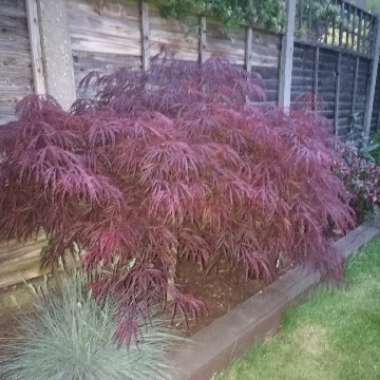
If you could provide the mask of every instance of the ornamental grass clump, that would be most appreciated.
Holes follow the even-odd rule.
[[[81,85],[96,91],[96,96],[76,101],[71,112],[64,112],[52,98],[31,96],[18,104],[19,120],[1,128],[0,199],[0,238],[26,239],[44,230],[50,241],[44,252],[45,263],[53,264],[67,252],[84,249],[83,264],[88,271],[101,267],[103,274],[90,284],[97,298],[110,293],[119,301],[118,334],[122,341],[129,341],[137,329],[136,316],[148,313],[151,305],[166,301],[175,313],[180,312],[193,319],[205,309],[201,301],[184,292],[176,285],[176,267],[179,260],[187,260],[203,269],[205,274],[222,259],[232,267],[240,267],[243,276],[269,281],[277,276],[280,262],[305,264],[339,274],[342,263],[326,237],[332,227],[344,231],[354,224],[347,191],[332,169],[340,156],[333,150],[327,120],[296,110],[289,117],[275,107],[265,107],[256,103],[265,97],[260,77],[246,72],[222,59],[211,59],[200,66],[160,56],[154,60],[149,72],[122,69],[110,75],[90,74]]]
[[[127,347],[118,345],[115,340],[116,318],[117,307],[110,297],[104,298],[101,305],[95,300],[81,276],[77,274],[72,279],[65,281],[64,287],[53,290],[45,290],[36,297],[35,312],[20,319],[20,337],[6,343],[2,351],[4,356],[0,358],[0,377],[9,380],[95,380],[105,379],[114,380],[144,380],[148,379],[167,380],[171,378],[169,374],[170,365],[165,358],[165,351],[169,344],[174,342],[178,339],[166,332],[162,322],[152,318],[151,323],[142,325],[138,342]]]

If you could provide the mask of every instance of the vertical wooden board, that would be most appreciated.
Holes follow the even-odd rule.
[[[26,4],[28,27],[32,60],[33,76],[34,91],[38,94],[46,94],[46,89],[45,76],[43,64],[42,50],[40,30],[40,26],[38,10],[38,5],[37,0],[25,0]]]
[[[314,95],[313,104],[314,102],[313,107],[314,111],[318,111],[318,107],[319,89],[319,70],[320,52],[320,48],[316,46],[315,50],[314,63],[314,72],[313,91]]]
[[[147,0],[140,0],[139,6],[140,8],[140,17],[141,39],[141,46],[142,66],[143,70],[149,70],[151,57],[150,52],[150,30],[149,9],[149,5]]]
[[[207,20],[205,16],[199,18],[198,33],[198,64],[203,64],[206,60],[206,56],[205,52],[207,47]]]
[[[134,2],[118,4],[109,3],[101,9],[97,9],[93,1],[89,0],[67,0],[69,28],[73,50],[77,51],[93,53],[141,56],[141,45],[140,20],[138,3]]]
[[[198,22],[196,18],[192,18],[183,23],[170,19],[162,18],[157,8],[150,4],[149,12],[150,10],[150,29],[151,55],[153,56],[157,55],[163,47],[174,53],[177,60],[192,61],[196,62],[198,59]]]
[[[334,121],[334,127],[335,135],[339,137],[339,127],[340,107],[340,102],[341,82],[341,67],[342,55],[343,54],[339,53],[336,68],[336,77],[337,75],[336,81],[335,100]]]
[[[253,31],[251,27],[247,27],[246,29],[245,40],[245,54],[244,65],[247,72],[251,72],[252,65],[251,63],[252,51],[252,47]]]
[[[380,128],[380,77],[380,66],[379,64],[378,69],[377,80],[375,92],[374,105],[371,123],[371,134],[379,130]]]
[[[32,64],[29,39],[25,4],[24,0],[0,0],[0,124],[13,120],[15,116],[15,106],[18,101],[25,96],[33,93],[33,83]]]

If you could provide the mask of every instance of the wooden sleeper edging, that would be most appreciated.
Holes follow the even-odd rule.
[[[179,347],[173,352],[169,353],[170,360],[174,365],[172,376],[173,380],[206,380],[211,378],[215,373],[223,371],[236,359],[246,353],[254,344],[266,337],[273,335],[278,331],[284,311],[301,299],[322,280],[319,271],[311,272],[299,266],[290,270],[280,277],[273,283],[241,304],[231,311],[194,335],[190,341]],[[334,243],[335,248],[341,252],[346,259],[352,256],[361,248],[375,237],[380,236],[380,228],[369,225],[361,225],[341,239]]]

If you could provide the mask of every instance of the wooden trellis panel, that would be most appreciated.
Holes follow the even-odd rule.
[[[376,19],[373,15],[366,11],[357,7],[346,1],[338,0],[332,0],[331,4],[335,6],[337,11],[337,15],[325,21],[319,20],[314,20],[307,7],[305,7],[306,0],[297,0],[296,25],[296,37],[301,40],[327,47],[348,50],[367,56],[371,54],[372,44],[375,38],[374,31]]]

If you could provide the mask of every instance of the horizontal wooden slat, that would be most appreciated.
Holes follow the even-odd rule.
[[[15,118],[15,105],[21,98],[29,94],[33,93],[32,72],[32,63],[31,59],[29,37],[27,25],[25,5],[24,0],[0,0],[0,124],[5,123]]]

